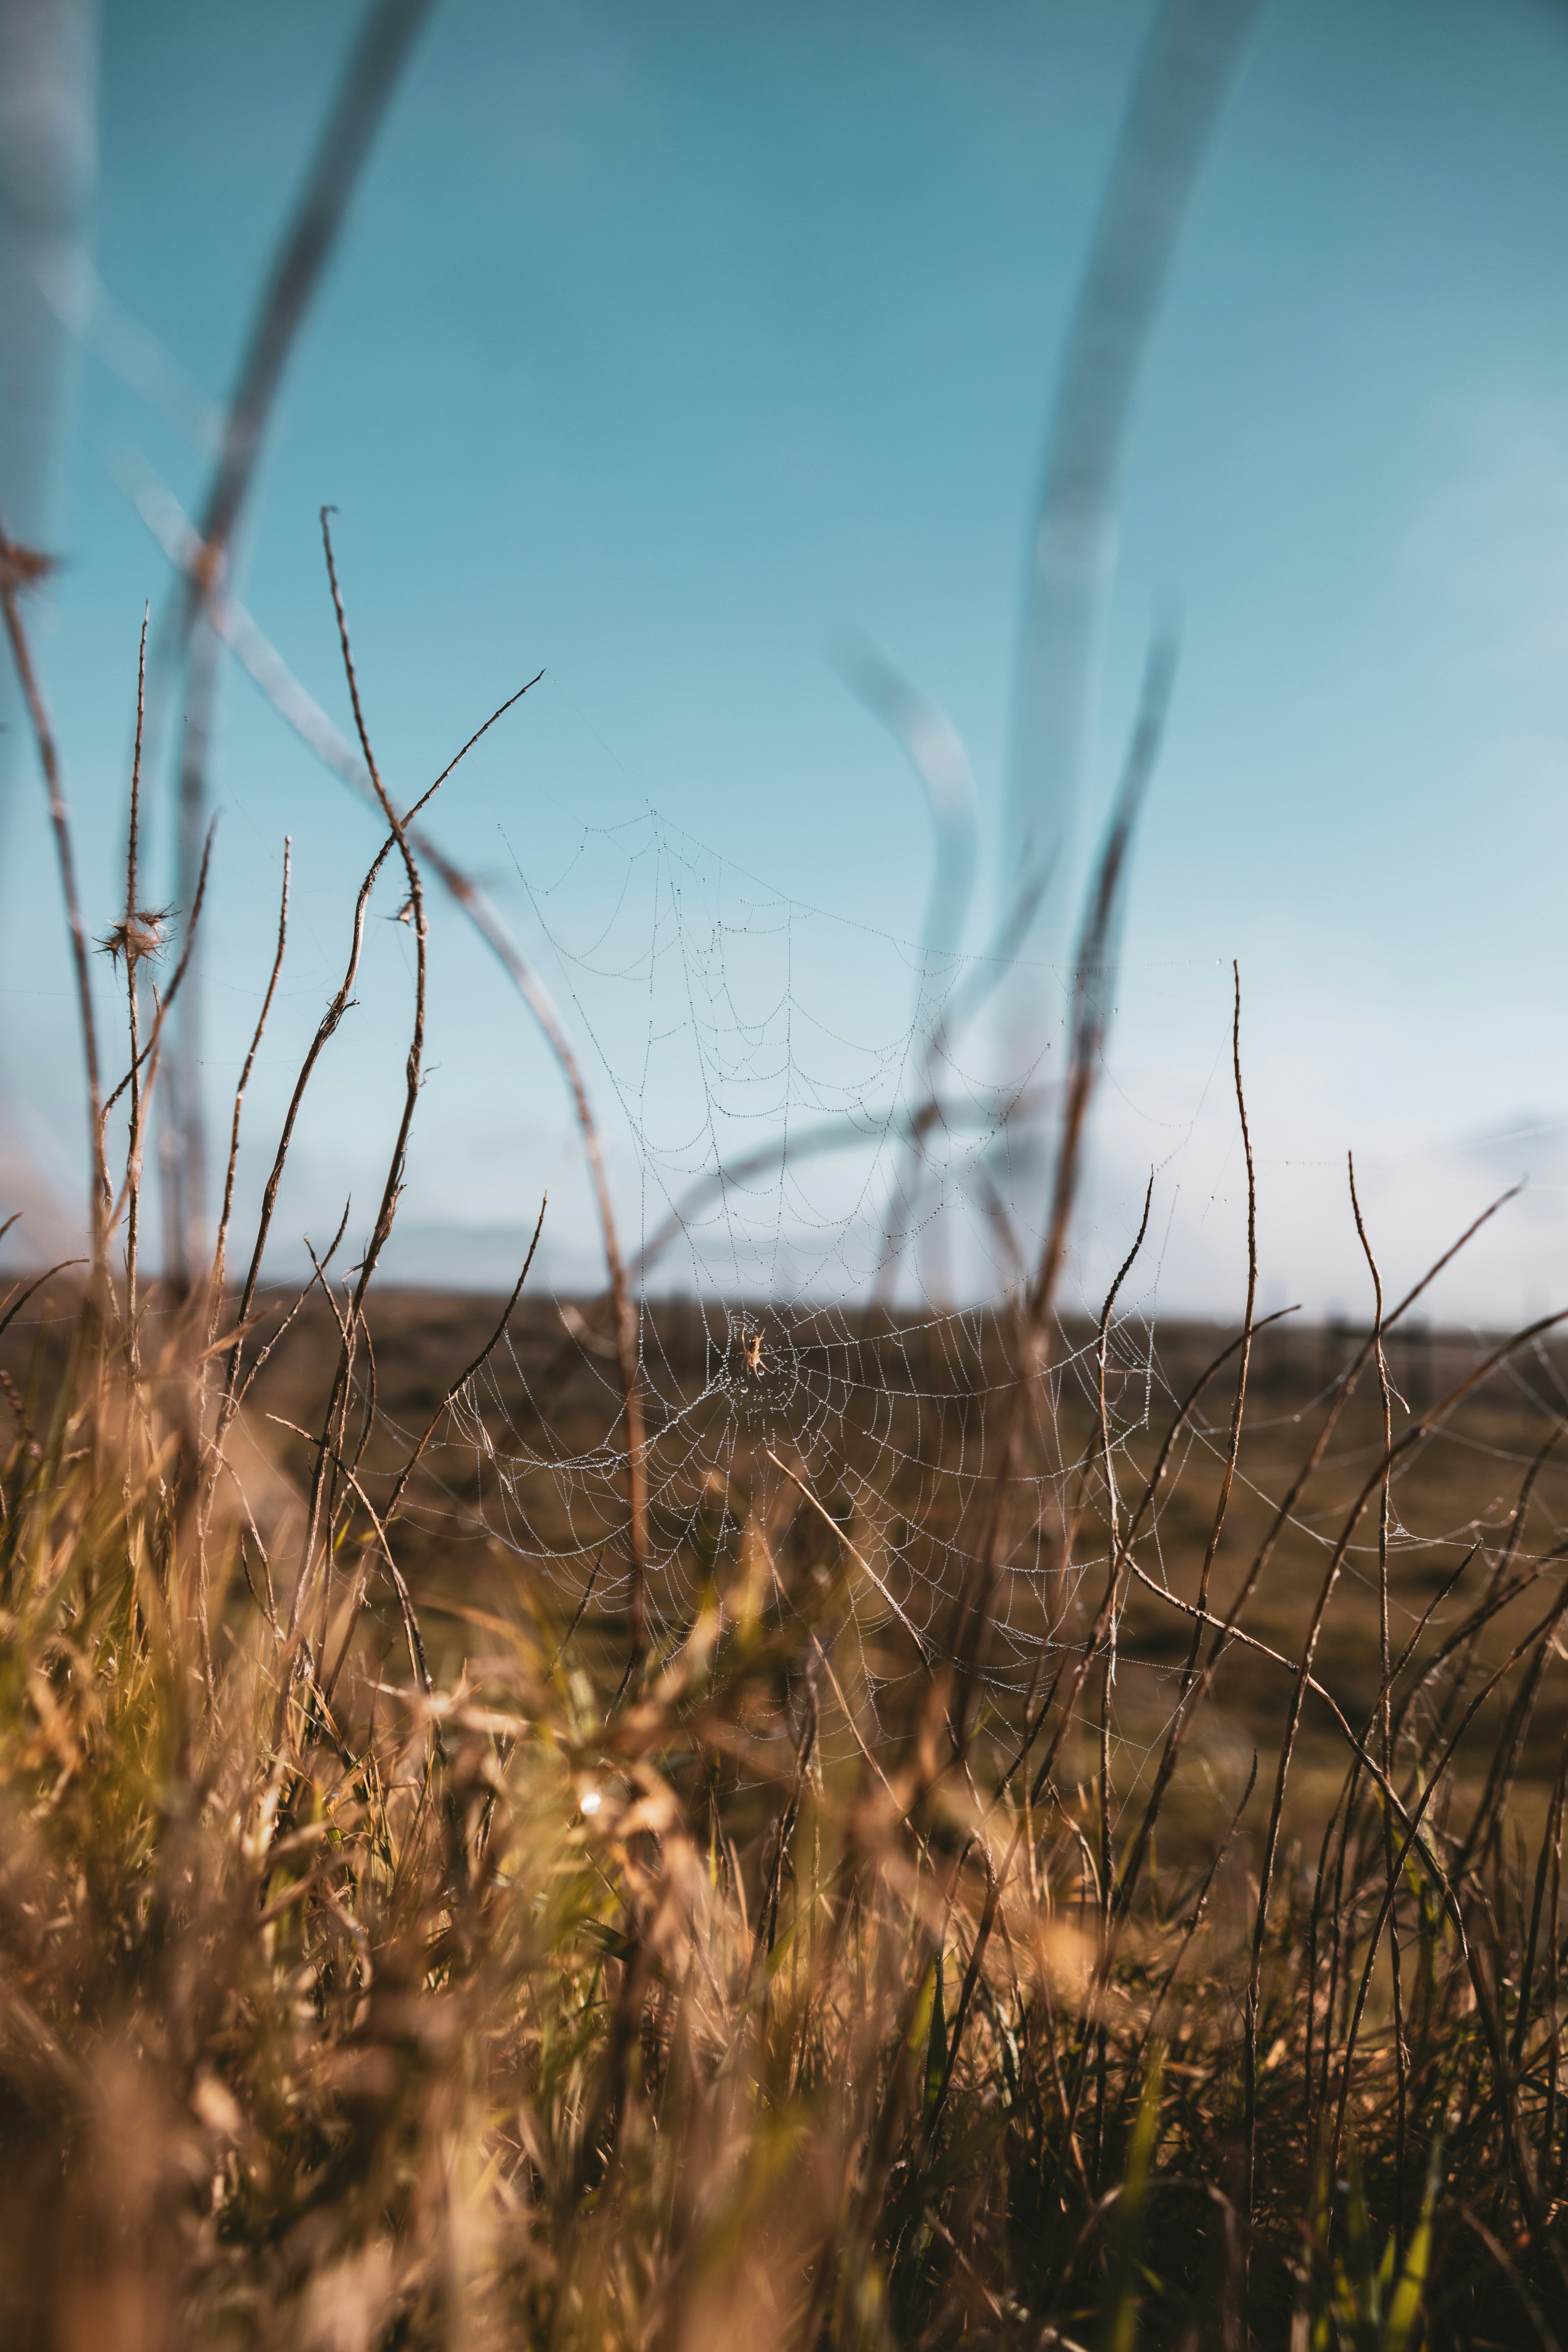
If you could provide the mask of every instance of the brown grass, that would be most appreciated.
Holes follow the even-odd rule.
[[[1056,1312],[1140,772],[1135,758],[1090,903],[1046,1250],[999,1308],[911,1325],[877,1307],[829,1318],[675,1305],[641,1319],[642,1430],[628,1421],[621,1295],[563,1315],[522,1290],[504,1314],[374,1289],[419,1096],[425,945],[416,842],[397,811],[353,913],[348,975],[300,1076],[301,1101],[350,989],[370,891],[395,849],[420,953],[402,1119],[366,1256],[289,1297],[264,1278],[272,1186],[244,1281],[146,1289],[115,1271],[110,1243],[139,1202],[138,1123],[117,1192],[94,1171],[92,1264],[0,1307],[8,1422],[0,1471],[0,2317],[16,2346],[878,2346],[1553,2344],[1566,2328],[1559,1859],[1568,1750],[1552,1699],[1563,1612],[1563,1360],[1549,1325],[1488,1344],[1412,1330],[1419,1289],[1354,1335],[1253,1321],[1233,1333],[1143,1331],[1113,1312],[1078,1330]],[[136,1122],[157,1082],[159,1033],[139,997],[129,955]]]

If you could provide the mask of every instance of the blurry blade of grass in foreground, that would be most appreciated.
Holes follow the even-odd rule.
[[[366,159],[432,0],[368,0],[326,118],[266,278],[249,327],[200,513],[200,560],[177,580],[156,635],[158,685],[153,737],[178,677],[184,677],[175,814],[175,901],[185,911],[192,906],[201,846],[208,827],[208,772],[221,669],[218,639],[206,616],[207,600],[224,583],[241,518],[258,471],[272,412],[290,358],[342,229]],[[167,1261],[189,1283],[206,1244],[205,1122],[200,1079],[202,991],[198,975],[181,1009],[166,1094],[165,1234]]]

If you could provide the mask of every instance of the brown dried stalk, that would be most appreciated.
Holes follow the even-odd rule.
[[[566,1082],[587,1159],[606,1263],[616,1356],[626,1419],[634,1614],[645,1629],[634,1653],[639,1659],[646,1645],[646,1584],[648,1557],[646,1433],[637,1313],[621,1251],[598,1129],[576,1054],[556,1006],[486,891],[423,831],[412,824],[412,811],[406,818],[410,845],[437,877],[497,959],[534,1017]],[[363,761],[294,677],[243,607],[214,585],[206,590],[205,615],[286,722],[341,780],[374,806],[377,797]],[[156,494],[138,498],[138,509],[169,559],[188,580],[203,578],[203,541],[161,485]],[[672,1230],[640,1252],[632,1273],[637,1277],[672,1236]],[[543,676],[542,671],[500,708],[505,710]]]
[[[1142,1247],[1149,1225],[1154,1177],[1152,1170],[1138,1233],[1115,1277],[1102,1307],[1098,1333],[1098,1430],[1106,1498],[1109,1553],[1114,1559],[1119,1548],[1119,1505],[1110,1431],[1107,1383],[1109,1330],[1116,1297]],[[1102,1674],[1100,1723],[1100,1880],[1102,1905],[1109,1907],[1114,1893],[1114,1860],[1112,1852],[1110,1734],[1110,1695],[1114,1681],[1119,1620],[1113,1608]]]
[[[1356,1227],[1374,1287],[1373,1348],[1382,1413],[1384,1469],[1380,1491],[1378,1536],[1380,1648],[1383,1690],[1379,1711],[1384,1773],[1389,1777],[1393,1769],[1389,1567],[1389,1541],[1393,1433],[1391,1388],[1383,1335],[1384,1295],[1380,1273],[1365,1227],[1354,1181],[1353,1153],[1347,1151],[1348,1177]],[[1389,1897],[1389,1940],[1396,2081],[1395,2169],[1396,2184],[1395,2243],[1402,2257],[1405,2236],[1405,2185],[1409,2058],[1405,2040],[1392,1817],[1386,1803],[1383,1810],[1384,1859]],[[1353,1790],[1347,1802],[1346,1826],[1354,1800]]]
[[[394,1220],[421,1080],[427,984],[427,932],[421,876],[405,826],[383,784],[368,734],[335,564],[328,509],[320,513],[323,548],[346,680],[364,761],[403,863],[416,951],[414,1024],[406,1061],[403,1109],[372,1234],[361,1264],[313,1470],[305,1536],[289,1621],[290,1637],[298,1626],[311,1574],[332,1447],[342,1445],[340,1421],[345,1405],[354,1339],[365,1296]],[[324,1573],[330,1579],[330,1556]]]
[[[1103,1057],[1127,865],[1142,804],[1157,760],[1174,679],[1174,640],[1163,635],[1153,642],[1145,668],[1137,719],[1089,899],[1077,958],[1070,1056],[1047,1233],[1034,1279],[1020,1309],[1015,1372],[987,1523],[954,1608],[952,1637],[948,1646],[960,1681],[954,1735],[959,1754],[964,1748],[982,1643],[1010,1532],[1012,1475],[1028,1412],[1047,1368],[1055,1298],[1070,1229],[1089,1110]]]
[[[175,668],[191,654],[179,784],[179,896],[187,901],[205,812],[207,764],[218,676],[216,635],[205,614],[208,599],[222,584],[237,528],[255,478],[271,415],[288,362],[342,226],[357,181],[417,34],[429,12],[430,0],[370,0],[260,298],[224,422],[220,452],[200,513],[200,559],[184,576],[173,612],[161,633],[164,663]],[[184,1213],[172,1221],[171,1235],[186,1276],[194,1269],[204,1149],[196,1071],[198,990],[182,1035],[176,1094]]]
[[[1129,1902],[1152,1837],[1155,1825],[1186,1738],[1212,1685],[1218,1666],[1306,1487],[1322,1459],[1353,1383],[1373,1344],[1369,1335],[1340,1386],[1301,1466],[1278,1508],[1240,1586],[1215,1635],[1207,1660],[1195,1683],[1190,1685],[1170,1727],[1154,1785],[1124,1874],[1123,1897]],[[1440,1273],[1519,1189],[1515,1185],[1488,1207],[1432,1265],[1383,1325],[1385,1331],[1398,1322]],[[1170,1432],[1121,1549],[1129,1553],[1162,1479],[1177,1431],[1197,1398],[1195,1389]],[[1218,1360],[1205,1375],[1200,1389],[1218,1367]],[[1270,1317],[1255,1328],[1259,1331],[1279,1318]]]
[[[138,866],[141,775],[145,708],[145,677],[148,617],[144,608],[139,647],[135,734],[128,834],[125,912],[121,940],[125,959],[132,1084],[126,1167],[126,1235],[127,1345],[133,1375],[139,1367],[137,1269],[142,1142],[142,1104],[140,1079],[140,1027],[139,964],[144,917],[139,908]]]
[[[1232,961],[1235,992],[1233,1021],[1233,1066],[1234,1086],[1245,1156],[1247,1184],[1247,1285],[1239,1360],[1227,1448],[1220,1489],[1199,1578],[1197,1599],[1199,1608],[1206,1611],[1211,1575],[1226,1520],[1238,1457],[1253,1334],[1258,1268],[1257,1239],[1257,1200],[1256,1173],[1245,1099],[1239,1046],[1241,996],[1238,962]],[[1189,1684],[1196,1664],[1199,1636],[1195,1630],[1184,1681]]]
[[[420,1437],[408,1454],[395,1482],[384,1513],[384,1524],[391,1526],[408,1482],[426,1449],[439,1422],[460,1393],[480,1371],[502,1339],[523,1288],[536,1252],[547,1204],[545,1195],[521,1270],[494,1330],[472,1361],[458,1375],[432,1412]]]
[[[105,1276],[110,1186],[102,1131],[101,1087],[86,933],[78,892],[70,826],[57,743],[31,654],[19,607],[19,590],[47,574],[49,562],[11,541],[0,517],[0,604],[44,776],[71,944],[89,1100],[90,1261],[95,1279]]]
[[[1391,1448],[1362,1486],[1345,1519],[1327,1567],[1302,1649],[1280,1750],[1272,1806],[1260,1867],[1246,1995],[1244,2057],[1245,2119],[1247,2160],[1244,2213],[1251,2214],[1256,2180],[1257,2100],[1257,2037],[1261,1974],[1287,1782],[1317,1643],[1353,1533],[1372,1496],[1398,1459],[1421,1441],[1467,1394],[1517,1349],[1568,1318],[1567,1308],[1535,1321],[1492,1350]],[[1418,1822],[1437,1782],[1431,1782],[1415,1815]],[[1405,1841],[1405,1852],[1415,1836],[1413,1827]],[[1456,1924],[1464,1934],[1455,1904]],[[1371,1347],[1370,1339],[1358,1362]]]
[[[206,1337],[209,1347],[216,1338],[222,1307],[226,1244],[234,1199],[243,1102],[274,999],[285,954],[291,860],[291,837],[284,835],[282,882],[275,956],[258,1019],[237,1081],[233,1100],[230,1140],[222,1207],[209,1280],[210,1305]]]
[[[142,1087],[143,1118],[155,1087],[165,1021],[180,999],[198,940],[216,826],[216,818],[206,835],[183,949],[166,995],[159,999],[154,991],[155,1016],[149,1037],[125,1074],[104,1102],[100,1114],[100,1146],[107,1160],[107,1122],[118,1100],[137,1080],[143,1067],[147,1075]],[[106,1226],[113,1231],[126,1204],[131,1179],[129,1171],[110,1205]]]
[[[211,1486],[226,1437],[248,1381],[241,1381],[245,1333],[252,1315],[279,1188],[303,1101],[321,1054],[350,1006],[361,959],[367,907],[375,881],[397,841],[395,833],[388,833],[365,875],[356,899],[344,977],[318,1024],[292,1091],[264,1192],[252,1249],[235,1318],[236,1343],[228,1349],[225,1382],[212,1442],[206,1507],[210,1513]],[[487,730],[530,687],[525,686],[500,706],[447,764],[403,820],[411,840],[418,842],[411,822]],[[252,1379],[274,1342],[270,1341],[253,1369]]]

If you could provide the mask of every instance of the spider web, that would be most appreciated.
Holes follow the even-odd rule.
[[[563,874],[525,885],[543,961],[579,1042],[602,1112],[614,1099],[636,1176],[635,1224],[618,1202],[637,1309],[650,1542],[647,1606],[652,1629],[672,1638],[692,1619],[718,1550],[742,1546],[746,1526],[833,1522],[859,1555],[849,1600],[858,1643],[858,1706],[875,1722],[879,1695],[941,1654],[982,1527],[1005,1486],[1008,1528],[984,1672],[998,1708],[1014,1718],[1054,1647],[1082,1638],[1080,1594],[1109,1565],[1108,1527],[1062,1541],[1167,1392],[1154,1359],[1148,1297],[1110,1323],[1105,1340],[1106,1424],[1091,1463],[1062,1421],[1097,1419],[1102,1367],[1095,1322],[1058,1325],[1028,1444],[1005,1453],[1020,1296],[1040,1254],[1063,1045],[1047,1039],[1028,1066],[997,1076],[984,1002],[1005,967],[923,949],[769,887],[654,814],[612,831],[587,830]],[[558,1306],[572,1371],[598,1395],[604,1435],[585,1447],[550,1435],[556,1389],[510,1338],[452,1409],[453,1435],[479,1465],[482,1512],[496,1540],[555,1582],[569,1615],[592,1573],[600,1607],[625,1608],[629,1590],[626,1421],[606,1313],[566,1300]]]

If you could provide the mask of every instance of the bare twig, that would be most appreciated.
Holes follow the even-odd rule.
[[[55,735],[34,666],[19,605],[19,590],[47,572],[47,562],[11,541],[0,518],[0,604],[44,776],[70,938],[89,1098],[90,1253],[95,1279],[103,1276],[108,1237],[109,1178],[102,1135],[101,1087],[87,942],[77,885],[70,824]]]
[[[201,562],[186,574],[161,634],[165,667],[176,667],[191,652],[179,788],[180,898],[188,904],[205,814],[207,761],[217,680],[216,636],[204,615],[208,598],[222,587],[235,533],[258,468],[268,426],[286,368],[335,244],[367,156],[431,0],[370,0],[253,318],[223,427],[220,453],[200,511]],[[181,1129],[183,1214],[174,1219],[172,1234],[187,1278],[195,1265],[195,1233],[201,1215],[202,1119],[195,1064],[199,990],[182,1037],[176,1108]]]
[[[1256,2180],[1257,2095],[1257,2029],[1262,1967],[1286,1788],[1318,1640],[1355,1527],[1392,1465],[1510,1355],[1568,1318],[1568,1308],[1535,1321],[1489,1352],[1439,1404],[1433,1407],[1383,1456],[1358,1493],[1330,1557],[1305,1640],[1281,1744],[1271,1811],[1259,1872],[1259,1888],[1255,1911],[1247,1990],[1245,2060],[1247,2190],[1244,2210],[1251,2211]],[[1437,1783],[1432,1782],[1423,1797],[1415,1817],[1418,1822]],[[1373,1950],[1386,1917],[1384,1911],[1373,1937]],[[1415,1832],[1406,1838],[1406,1852]]]
[[[1150,648],[1137,719],[1090,894],[1077,959],[1069,1063],[1047,1234],[1035,1276],[1021,1309],[1017,1357],[996,1475],[984,1533],[954,1608],[951,1652],[961,1677],[955,1723],[958,1749],[963,1752],[979,1656],[997,1576],[1009,1542],[1013,1474],[1028,1407],[1047,1370],[1056,1295],[1072,1220],[1088,1116],[1103,1056],[1129,856],[1143,799],[1159,753],[1174,677],[1174,640],[1161,635]]]
[[[451,1384],[433,1412],[420,1437],[410,1452],[399,1474],[384,1513],[384,1524],[390,1528],[408,1481],[424,1454],[439,1422],[459,1394],[484,1366],[504,1335],[532,1265],[547,1204],[547,1195],[542,1200],[534,1232],[521,1272],[498,1323],[483,1348]]]
[[[1199,1607],[1206,1610],[1211,1575],[1225,1524],[1238,1458],[1252,1341],[1258,1282],[1257,1212],[1256,1172],[1244,1094],[1239,1044],[1241,997],[1238,963],[1233,961],[1235,993],[1233,1022],[1233,1077],[1247,1170],[1247,1282],[1241,1346],[1226,1453],[1218,1496],[1199,1579],[1197,1599]],[[1196,1664],[1198,1636],[1195,1631],[1184,1680],[1189,1684]]]
[[[1390,1471],[1393,1440],[1391,1387],[1383,1337],[1384,1295],[1381,1276],[1368,1236],[1356,1190],[1352,1153],[1347,1152],[1348,1176],[1356,1226],[1374,1289],[1373,1349],[1382,1412],[1384,1471],[1379,1496],[1378,1549],[1380,1651],[1383,1683],[1381,1716],[1382,1761],[1385,1776],[1393,1770],[1389,1568]],[[1405,2182],[1409,2060],[1405,2042],[1392,1816],[1385,1803],[1383,1811],[1385,1871],[1389,1891],[1389,1941],[1396,2082],[1395,2168],[1396,2191],[1395,2242],[1402,2259],[1405,2238]]]
[[[276,992],[285,952],[291,853],[290,838],[285,835],[282,878],[276,951],[263,1003],[235,1091],[223,1202],[209,1281],[210,1303],[207,1333],[208,1344],[216,1338],[222,1305],[226,1245],[234,1198],[243,1102]]]
[[[421,875],[404,824],[383,784],[368,735],[332,548],[328,508],[321,515],[323,548],[344,671],[363,757],[404,866],[416,951],[414,1024],[406,1061],[403,1109],[372,1234],[360,1265],[314,1469],[300,1570],[290,1608],[289,1636],[296,1631],[311,1574],[334,1433],[346,1400],[353,1339],[365,1296],[394,1221],[421,1082],[427,978],[427,931]],[[330,1555],[325,1572],[330,1579]]]
[[[1219,110],[1257,11],[1257,0],[1162,0],[1152,22],[1112,161],[1068,327],[1030,530],[1027,575],[1014,695],[1006,835],[1008,866],[1021,892],[1060,867],[1074,816],[1098,615],[1108,578],[1121,465],[1143,358],[1190,200]]]
[[[126,897],[122,937],[126,971],[132,1090],[126,1166],[126,1235],[127,1345],[133,1375],[139,1364],[137,1270],[142,1139],[142,1108],[140,1080],[140,1020],[139,973],[142,919],[139,908],[138,863],[142,762],[145,706],[147,615],[144,608],[139,647],[135,736],[128,829]]]

